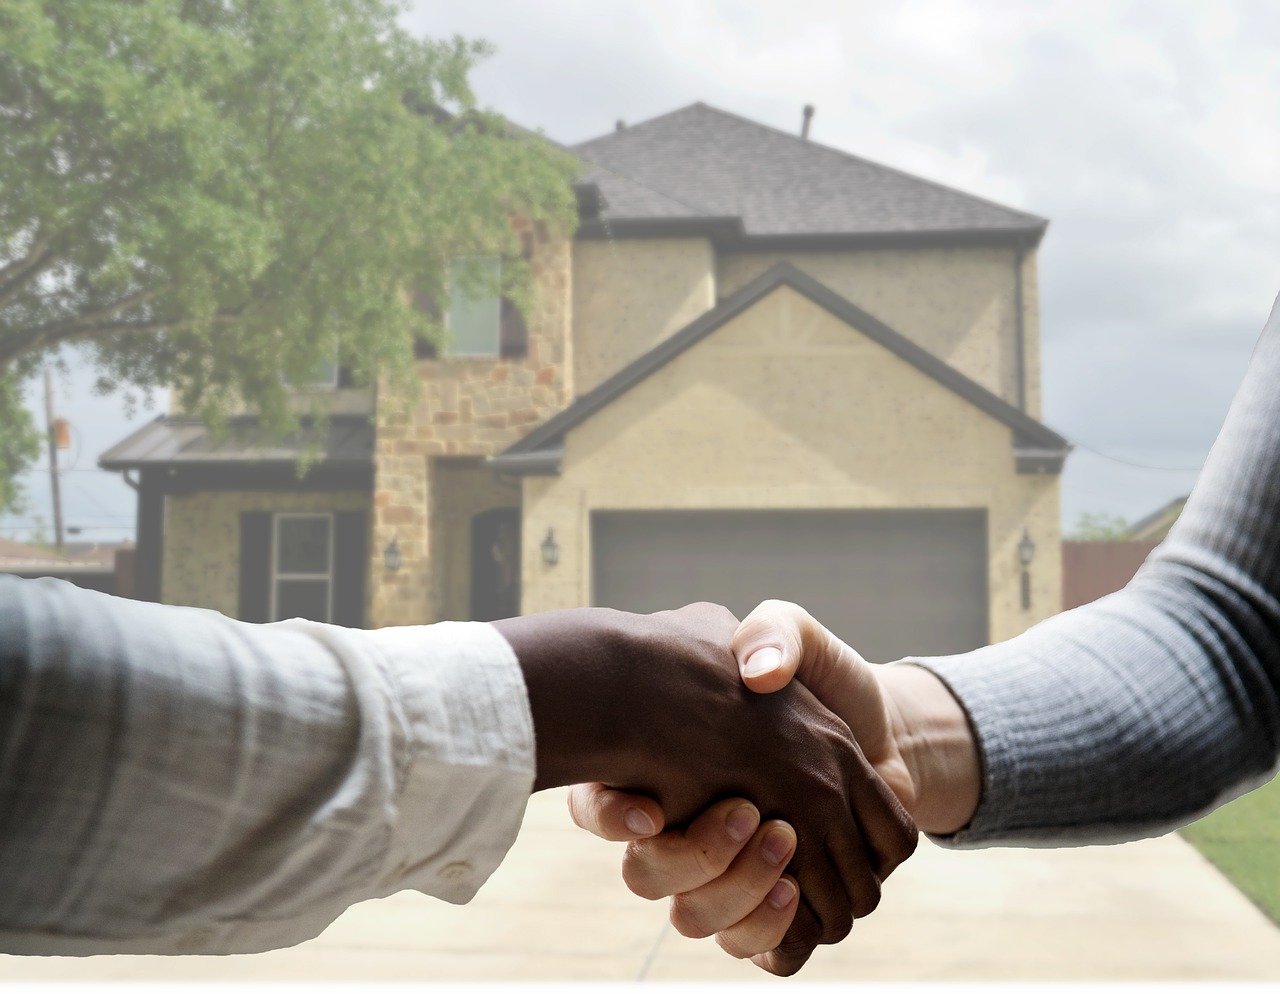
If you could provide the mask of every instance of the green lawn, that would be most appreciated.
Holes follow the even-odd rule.
[[[1280,923],[1280,780],[1276,780],[1242,797],[1182,830],[1182,834],[1246,895],[1275,921]]]

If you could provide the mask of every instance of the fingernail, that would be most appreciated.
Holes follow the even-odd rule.
[[[758,814],[754,807],[746,804],[733,810],[726,819],[725,827],[727,833],[734,842],[740,843],[745,842],[756,829],[758,822]]]
[[[776,882],[767,895],[766,899],[771,906],[778,910],[786,908],[794,898],[796,891],[795,885],[784,879]]]
[[[641,836],[649,836],[655,834],[656,826],[650,817],[642,811],[636,808],[630,808],[624,816],[624,823],[631,832]]]
[[[779,668],[782,664],[782,653],[777,647],[765,646],[753,652],[743,664],[742,673],[744,677],[754,677],[763,675]]]
[[[788,857],[792,848],[792,840],[790,834],[780,828],[767,833],[762,844],[762,851],[765,859],[772,865],[779,865]]]

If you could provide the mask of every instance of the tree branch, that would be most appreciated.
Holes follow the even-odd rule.
[[[37,241],[23,258],[13,261],[0,269],[0,306],[6,303],[51,266],[56,260],[56,253],[52,245],[52,235]]]

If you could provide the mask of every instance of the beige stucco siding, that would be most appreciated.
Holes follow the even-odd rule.
[[[164,548],[162,570],[162,599],[165,603],[204,607],[235,617],[238,610],[240,513],[250,511],[287,512],[310,511],[320,512],[369,510],[371,495],[367,492],[300,493],[258,492],[223,492],[213,491],[170,497],[166,500]]]
[[[575,241],[573,251],[574,387],[579,396],[714,306],[716,296],[714,250],[707,238]]]
[[[527,478],[524,484],[523,611],[530,612],[590,603],[589,512],[604,509],[722,508],[984,508],[988,517],[990,634],[995,640],[1008,637],[1054,612],[1061,601],[1058,478],[1015,474],[1010,429],[789,288],[778,289],[569,432],[561,476]],[[1021,610],[1016,546],[1026,528],[1039,547],[1032,571],[1033,610]],[[562,551],[557,567],[543,566],[537,540],[553,527]]]
[[[717,285],[720,297],[728,296],[778,262],[787,260],[1012,404],[1018,405],[1015,288],[1015,252],[1012,248],[952,247],[823,252],[722,254],[718,262]],[[1024,314],[1035,314],[1034,253],[1030,253],[1024,274]],[[1029,367],[1029,381],[1038,379],[1038,359]],[[1035,357],[1038,340],[1028,339],[1027,355]],[[1033,416],[1038,408],[1038,382],[1028,392],[1037,398],[1037,408],[1028,407]],[[1031,286],[1026,288],[1025,271],[1032,275]]]

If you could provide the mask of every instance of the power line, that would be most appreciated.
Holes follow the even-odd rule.
[[[1072,446],[1086,451],[1103,459],[1133,468],[1152,471],[1180,473],[1199,472],[1203,466],[1185,467],[1165,466],[1150,464],[1124,458],[1107,453],[1074,439],[1069,438],[1068,440]]]

